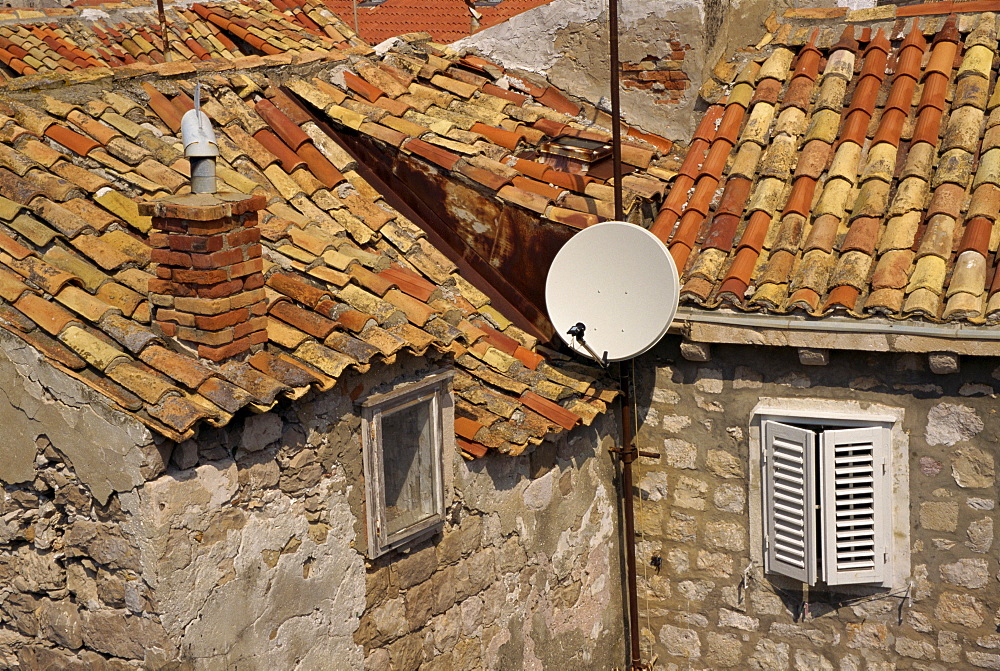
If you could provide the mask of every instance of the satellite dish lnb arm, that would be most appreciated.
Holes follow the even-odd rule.
[[[578,343],[605,369],[608,369],[608,353],[606,350],[601,358],[596,353],[586,342],[583,337],[586,330],[586,325],[582,322],[578,322],[567,331],[567,334],[575,338]]]

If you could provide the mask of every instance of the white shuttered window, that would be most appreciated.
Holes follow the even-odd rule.
[[[812,585],[880,584],[888,578],[891,503],[888,462],[890,432],[883,427],[829,428],[817,426],[796,426],[768,420],[763,422],[763,500],[766,570]]]

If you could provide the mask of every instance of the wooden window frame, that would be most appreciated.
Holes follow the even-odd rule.
[[[402,385],[388,392],[369,396],[362,403],[362,442],[368,545],[368,557],[375,558],[425,538],[440,530],[445,520],[445,506],[447,485],[445,467],[447,445],[453,442],[446,432],[451,426],[445,419],[452,417],[452,404],[450,384],[455,371],[445,371],[427,376],[418,381]],[[427,400],[431,405],[432,458],[431,474],[433,481],[433,512],[429,517],[391,533],[387,533],[384,475],[384,462],[390,447],[383,441],[382,420],[384,415]]]

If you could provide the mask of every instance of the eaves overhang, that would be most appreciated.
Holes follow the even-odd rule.
[[[836,316],[814,319],[755,313],[740,313],[715,310],[710,312],[689,307],[680,307],[670,330],[694,342],[859,351],[924,353],[943,352],[974,356],[1000,356],[1000,326],[957,324],[924,324],[876,318],[862,320]]]

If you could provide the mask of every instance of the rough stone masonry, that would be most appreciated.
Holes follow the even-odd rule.
[[[419,376],[447,362],[408,357],[378,371],[344,376],[333,390],[310,394],[275,411],[241,418],[180,444],[155,438],[141,425],[104,410],[91,389],[40,363],[36,352],[0,332],[0,375],[13,382],[0,391],[0,415],[5,431],[5,456],[0,469],[0,668],[80,671],[276,669],[302,671],[337,669],[547,669],[570,663],[583,668],[611,668],[623,658],[614,483],[604,451],[616,431],[610,418],[577,430],[522,457],[493,455],[467,463],[454,451],[448,453],[448,520],[443,533],[407,550],[368,561],[365,555],[360,418],[354,400]]]
[[[993,358],[963,358],[958,373],[932,374],[927,355],[832,351],[827,365],[802,365],[795,349],[744,345],[714,346],[700,363],[683,359],[677,338],[670,337],[636,363],[640,410],[639,448],[661,453],[659,461],[641,459],[637,477],[637,553],[643,643],[647,659],[655,655],[658,669],[824,669],[842,671],[917,669],[928,671],[1000,668],[1000,570],[993,536],[997,519],[996,448],[1000,426],[996,401],[1000,380],[1000,361]],[[909,542],[901,589],[861,595],[820,587],[808,595],[763,573],[759,551],[762,523],[751,523],[750,509],[760,502],[761,490],[751,486],[751,413],[763,397],[799,410],[831,403],[853,403],[861,413],[874,406],[901,414],[909,484],[895,496],[902,517],[909,517],[908,527],[896,532]]]

